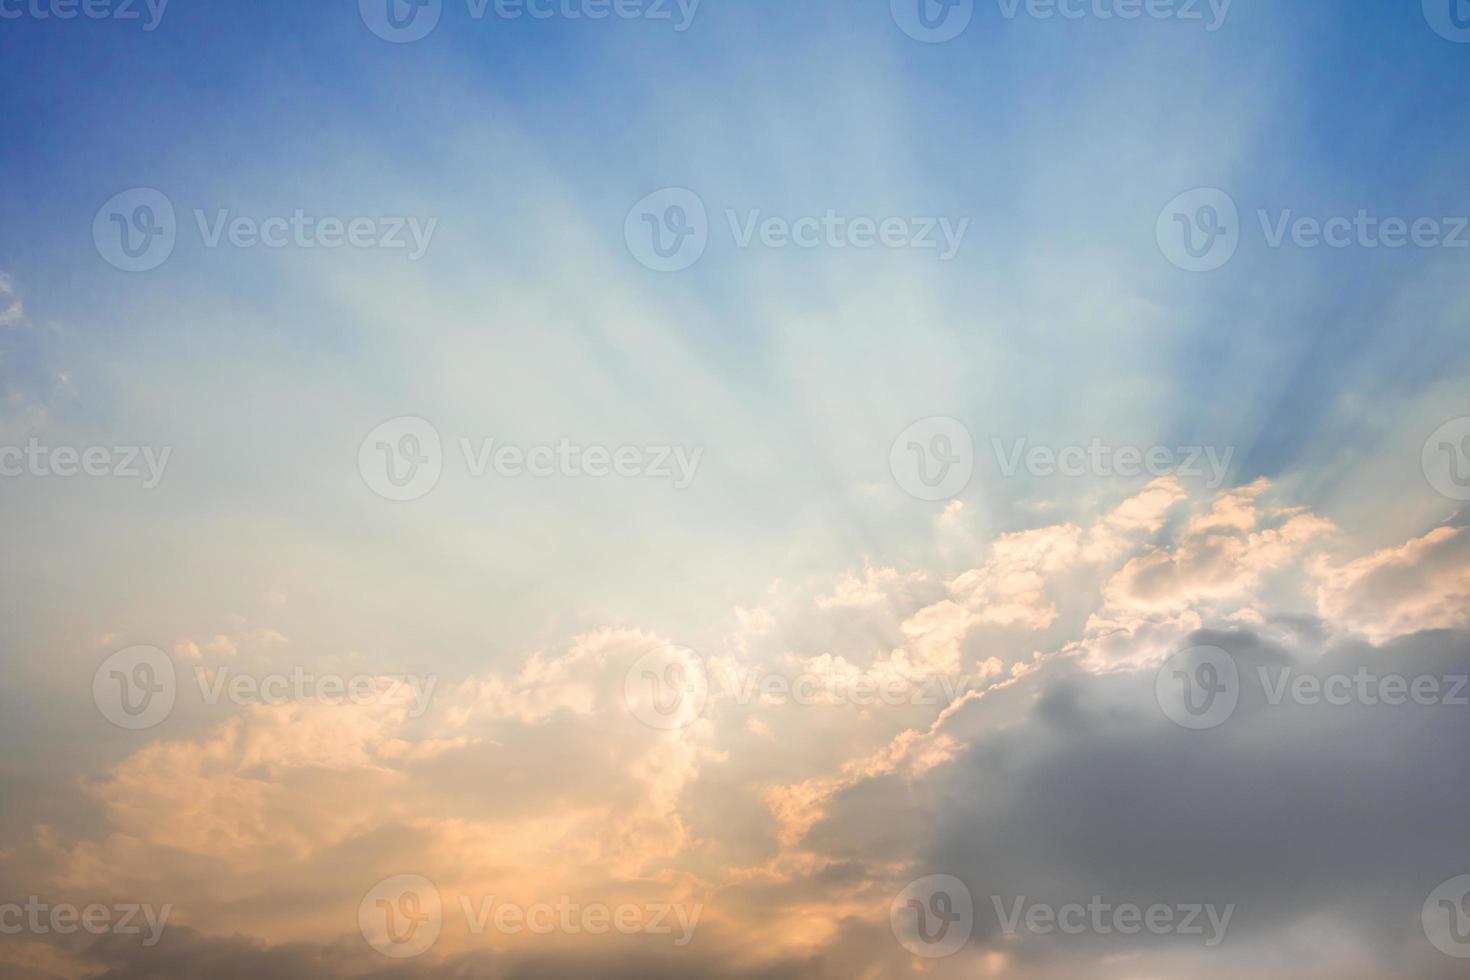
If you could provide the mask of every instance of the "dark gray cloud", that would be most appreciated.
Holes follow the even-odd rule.
[[[1005,696],[1034,699],[1026,721],[999,729],[983,728],[991,704],[971,703],[943,730],[968,742],[958,758],[911,783],[895,775],[871,780],[846,790],[806,844],[836,858],[910,862],[916,874],[953,874],[965,882],[976,899],[975,944],[1036,961],[1103,954],[1186,953],[1201,975],[1227,974],[1259,950],[1290,947],[1296,932],[1349,933],[1363,943],[1368,974],[1437,977],[1459,966],[1426,943],[1419,910],[1432,890],[1448,878],[1470,872],[1470,754],[1470,706],[1330,705],[1269,704],[1260,669],[1276,684],[1284,667],[1318,676],[1356,673],[1444,676],[1470,673],[1470,637],[1461,633],[1424,633],[1381,647],[1346,642],[1322,653],[1272,644],[1249,632],[1202,632],[1189,641],[1229,649],[1239,665],[1243,690],[1236,713],[1219,728],[1190,732],[1167,720],[1153,699],[1154,670],[1095,675],[1052,664]],[[1219,955],[1184,937],[1049,936],[1008,943],[1002,935],[991,896],[1060,905],[1100,896],[1113,903],[1237,906]]]

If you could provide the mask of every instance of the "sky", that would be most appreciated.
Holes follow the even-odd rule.
[[[255,0],[0,0],[0,789],[0,974],[38,978],[714,977],[731,979],[1460,977],[1470,956],[1470,529],[1469,281],[1470,3],[1232,0]]]

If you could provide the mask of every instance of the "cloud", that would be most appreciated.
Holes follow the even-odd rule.
[[[680,810],[681,796],[706,758],[701,724],[682,731],[658,731],[630,716],[623,703],[623,677],[640,655],[664,643],[649,633],[609,630],[580,635],[560,655],[532,655],[516,675],[471,678],[435,698],[431,712],[419,719],[402,699],[370,704],[294,703],[252,706],[192,737],[153,742],[86,786],[105,821],[105,834],[78,839],[48,826],[38,831],[37,846],[53,863],[51,883],[62,890],[129,896],[163,894],[188,911],[186,923],[213,931],[238,928],[245,915],[258,935],[277,942],[348,929],[352,922],[336,904],[313,899],[327,881],[344,886],[343,852],[358,854],[339,899],[343,908],[356,908],[351,892],[409,866],[439,882],[449,896],[499,895],[528,903],[561,893],[596,899],[624,891],[633,880],[659,881],[652,892],[686,896],[697,891],[698,878],[672,863],[691,841]],[[467,940],[461,935],[444,938],[446,952]],[[258,903],[266,892],[278,897],[265,908]]]
[[[349,944],[300,943],[269,945],[243,937],[210,937],[186,928],[169,930],[158,946],[148,949],[110,937],[94,942],[72,963],[85,964],[99,980],[148,980],[165,975],[173,980],[251,980],[266,976],[283,980],[315,980],[322,977],[364,977],[373,980],[427,980],[440,977],[493,980],[595,980],[678,980],[693,975],[714,980],[797,980],[801,978],[839,978],[845,975],[820,963],[791,962],[748,969],[717,953],[627,948],[614,955],[594,950],[561,950],[538,954],[479,952],[457,954],[436,962],[393,962],[364,948],[356,949]]]
[[[0,272],[0,328],[21,326],[25,321],[25,315],[22,302],[17,294],[13,280],[5,272]]]
[[[1323,618],[1343,628],[1355,630],[1377,643],[1417,630],[1462,629],[1470,625],[1470,529],[1463,527],[1439,527],[1398,547],[1384,549],[1338,567],[1324,565],[1320,570],[1322,580],[1318,592],[1318,607]]]
[[[233,657],[238,653],[238,645],[226,635],[217,635],[206,642],[203,647],[203,652],[218,656]]]
[[[1435,885],[1459,872],[1460,815],[1470,802],[1460,748],[1470,731],[1470,713],[1452,706],[1271,706],[1256,668],[1351,674],[1358,669],[1442,676],[1467,672],[1466,634],[1428,634],[1379,648],[1352,641],[1327,651],[1283,648],[1246,632],[1205,632],[1181,638],[1181,643],[1218,645],[1234,653],[1246,683],[1238,713],[1219,729],[1190,733],[1164,718],[1153,696],[1156,665],[1107,674],[1078,672],[1076,662],[1058,658],[1016,684],[960,706],[923,738],[948,745],[947,761],[918,773],[876,769],[840,789],[802,841],[817,860],[863,860],[871,869],[890,868],[894,895],[908,879],[941,870],[966,880],[977,900],[976,952],[1004,952],[1018,975],[1056,977],[1126,954],[1126,973],[1103,968],[1101,975],[1288,976],[1293,969],[1277,959],[1314,933],[1352,936],[1360,944],[1347,976],[1449,976],[1447,961],[1424,941],[1418,909]],[[1219,953],[1188,948],[1185,939],[1134,941],[1118,936],[1004,936],[993,906],[993,896],[1061,905],[1103,895],[1115,903],[1213,903],[1238,907],[1230,937]],[[994,714],[1012,713],[1015,721],[996,727]]]
[[[1465,712],[1270,705],[1258,670],[1466,672],[1464,614],[1469,553],[1463,529],[1438,528],[1400,546],[1352,557],[1329,521],[1281,503],[1269,483],[1198,497],[1163,479],[1086,519],[1001,534],[970,568],[949,574],[870,563],[825,585],[773,587],[760,604],[734,609],[724,647],[703,660],[708,669],[811,675],[830,693],[882,678],[913,686],[944,677],[943,697],[862,704],[827,697],[807,704],[713,685],[703,711],[672,731],[648,726],[629,713],[627,677],[652,652],[674,649],[657,633],[627,628],[590,629],[558,649],[527,652],[516,668],[446,684],[421,718],[399,705],[291,704],[245,708],[203,730],[142,746],[85,787],[101,821],[94,832],[45,824],[34,839],[50,888],[125,896],[166,895],[180,907],[181,940],[148,953],[104,943],[86,953],[118,976],[269,969],[285,975],[531,976],[695,969],[733,977],[901,975],[911,958],[888,932],[887,905],[908,880],[940,870],[966,879],[983,903],[996,894],[1044,900],[1195,901],[1238,905],[1231,943],[1212,959],[1159,940],[1005,938],[991,918],[959,957],[930,967],[934,977],[986,975],[1069,976],[1089,963],[1098,976],[1285,976],[1284,952],[1332,935],[1340,975],[1365,978],[1396,956],[1431,977],[1439,966],[1412,934],[1414,903],[1446,877],[1464,806]],[[492,895],[515,901],[653,899],[706,905],[697,943],[684,958],[631,947],[596,956],[569,940],[549,951],[449,924],[431,957],[400,968],[361,956],[355,903],[377,879],[407,871],[429,876],[450,903]],[[1244,684],[1238,714],[1216,731],[1188,732],[1165,719],[1153,694],[1157,669],[1175,650],[1209,642],[1231,651]],[[267,646],[285,641],[275,630],[240,627],[240,637]]]
[[[876,567],[867,562],[861,577],[848,574],[839,579],[830,595],[816,597],[816,604],[819,609],[839,609],[847,607],[876,605],[893,599],[914,583],[924,581],[925,576],[918,572],[905,574],[892,567]]]

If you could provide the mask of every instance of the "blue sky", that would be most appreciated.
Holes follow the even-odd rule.
[[[977,0],[969,29],[943,45],[914,41],[880,0],[702,0],[686,31],[667,21],[474,18],[455,0],[426,39],[398,45],[374,36],[351,1],[169,2],[156,30],[116,20],[0,19],[0,444],[172,446],[167,478],[150,491],[124,481],[0,480],[4,667],[18,681],[0,693],[0,731],[37,747],[0,770],[32,800],[0,821],[6,837],[59,823],[73,857],[108,827],[74,783],[113,778],[152,742],[109,739],[85,683],[108,650],[146,643],[174,652],[229,636],[243,662],[391,672],[411,667],[498,691],[528,663],[613,664],[639,631],[737,657],[931,658],[925,631],[955,608],[972,609],[955,643],[965,667],[1061,659],[1133,670],[1194,629],[1260,629],[1262,645],[1285,618],[1310,618],[1339,641],[1438,657],[1406,622],[1460,637],[1455,579],[1427,537],[1464,519],[1420,465],[1426,438],[1447,420],[1470,415],[1467,248],[1271,247],[1261,217],[1455,219],[1469,214],[1470,47],[1438,35],[1418,3],[1235,0],[1217,31],[1186,21],[1006,18],[1001,0]],[[655,481],[470,479],[456,456],[458,439],[668,445],[702,449],[698,479],[686,490]],[[369,249],[207,248],[194,214],[399,218],[436,222],[423,258]],[[1005,475],[992,444],[1035,444],[1228,449],[1222,485],[1152,488],[1147,477]],[[953,259],[916,249],[739,247],[731,221],[829,212],[966,224]],[[356,463],[364,436],[400,415],[430,419],[446,443],[445,477],[426,498],[397,505],[377,497]],[[130,274],[106,262],[92,239],[99,208],[129,188],[157,188],[178,212],[178,245],[158,269]],[[660,188],[687,188],[707,208],[709,246],[692,268],[665,274],[644,266],[623,239],[630,208]],[[975,441],[975,476],[949,499],[916,500],[889,466],[897,434],[936,415],[961,420]],[[1166,204],[1199,188],[1221,188],[1238,208],[1239,251],[1213,272],[1178,268],[1156,234]],[[741,817],[717,854],[666,866],[716,882],[731,853],[763,853],[769,816],[728,777],[688,778],[690,827],[728,806]],[[1380,567],[1433,566],[1402,589],[1421,604],[1353,613]],[[1005,613],[1009,585],[1043,576],[1054,617]],[[762,787],[825,779],[851,760],[784,760]],[[181,742],[208,738],[222,719],[193,704],[159,731]],[[268,942],[314,941],[265,916],[243,931]],[[1228,603],[1206,555],[1250,572]],[[1194,539],[1249,510],[1239,546]],[[1038,545],[1054,530],[1107,572]],[[892,604],[836,622],[852,591]],[[791,738],[877,739],[876,731],[794,729]],[[834,805],[827,858],[854,847]],[[258,895],[297,886],[263,871]],[[1309,537],[1333,542],[1328,558],[1301,551]],[[1138,640],[1125,655],[1110,628]]]
[[[575,487],[518,512],[465,498],[434,523],[457,528],[516,608],[547,616],[542,626],[507,625],[523,639],[563,628],[569,605],[629,619],[750,599],[773,576],[824,574],[869,557],[932,557],[931,509],[864,495],[883,481],[888,440],[917,417],[953,414],[987,437],[1235,446],[1233,483],[1265,476],[1299,486],[1302,503],[1353,521],[1366,541],[1385,544],[1443,518],[1442,501],[1426,488],[1384,513],[1381,496],[1402,486],[1401,474],[1363,461],[1417,450],[1395,442],[1462,411],[1465,351],[1458,251],[1267,250],[1252,213],[1259,207],[1313,214],[1456,215],[1470,210],[1463,178],[1465,48],[1436,36],[1413,6],[1235,3],[1222,30],[1187,23],[1009,20],[982,2],[968,31],[945,45],[912,42],[878,4],[703,4],[687,32],[665,23],[474,20],[455,2],[425,41],[394,46],[370,34],[350,4],[175,4],[152,33],[133,23],[20,19],[5,22],[4,268],[44,333],[12,338],[5,384],[77,431],[187,444],[168,514],[137,500],[114,502],[169,536],[178,511],[206,523],[223,510],[255,514],[292,547],[320,535],[326,550],[377,515],[319,462],[384,417],[418,412],[475,435],[542,422],[548,434],[671,436],[709,444],[712,478],[676,500],[627,499],[620,511]],[[188,211],[426,215],[441,221],[427,262],[202,248]],[[780,214],[949,215],[972,222],[959,257],[734,249],[724,209]],[[134,185],[162,188],[187,220],[175,256],[159,271],[129,276],[99,261],[89,237],[91,215],[111,195]],[[702,262],[678,276],[652,275],[629,257],[619,235],[630,204],[661,186],[691,187],[708,203],[717,231]],[[1159,209],[1177,192],[1225,187],[1240,206],[1246,238],[1232,263],[1211,275],[1187,275],[1161,259],[1152,231]],[[1118,491],[1021,480],[972,484],[967,499],[982,531],[1029,527],[1038,507],[1085,508]],[[569,566],[587,580],[549,596],[543,572]],[[457,563],[447,541],[428,547],[413,524],[421,560]],[[635,552],[660,568],[625,574]]]

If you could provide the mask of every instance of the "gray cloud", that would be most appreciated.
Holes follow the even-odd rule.
[[[977,902],[975,944],[1031,960],[1039,975],[1048,962],[1103,954],[1188,955],[1191,976],[1229,975],[1243,963],[1291,949],[1304,934],[1342,932],[1362,939],[1366,975],[1446,976],[1453,963],[1427,944],[1418,918],[1423,901],[1440,882],[1470,871],[1463,816],[1470,811],[1470,707],[1269,705],[1257,670],[1289,667],[1319,676],[1367,670],[1411,676],[1470,673],[1470,637],[1462,633],[1423,633],[1380,648],[1356,642],[1339,644],[1321,656],[1267,642],[1251,632],[1201,632],[1189,643],[1217,645],[1233,653],[1242,674],[1241,704],[1232,718],[1216,730],[1188,731],[1168,722],[1153,700],[1153,669],[1092,676],[1058,662],[1004,696],[1035,700],[1023,723],[984,731],[987,702],[971,702],[941,730],[968,743],[955,760],[908,784],[896,775],[865,781],[844,792],[805,844],[835,858],[904,862],[915,874],[948,873],[965,880]],[[1179,936],[1150,943],[1134,937],[1031,937],[1019,945],[1002,937],[991,895],[1060,904],[1100,896],[1115,903],[1235,903],[1237,911],[1219,955]]]

